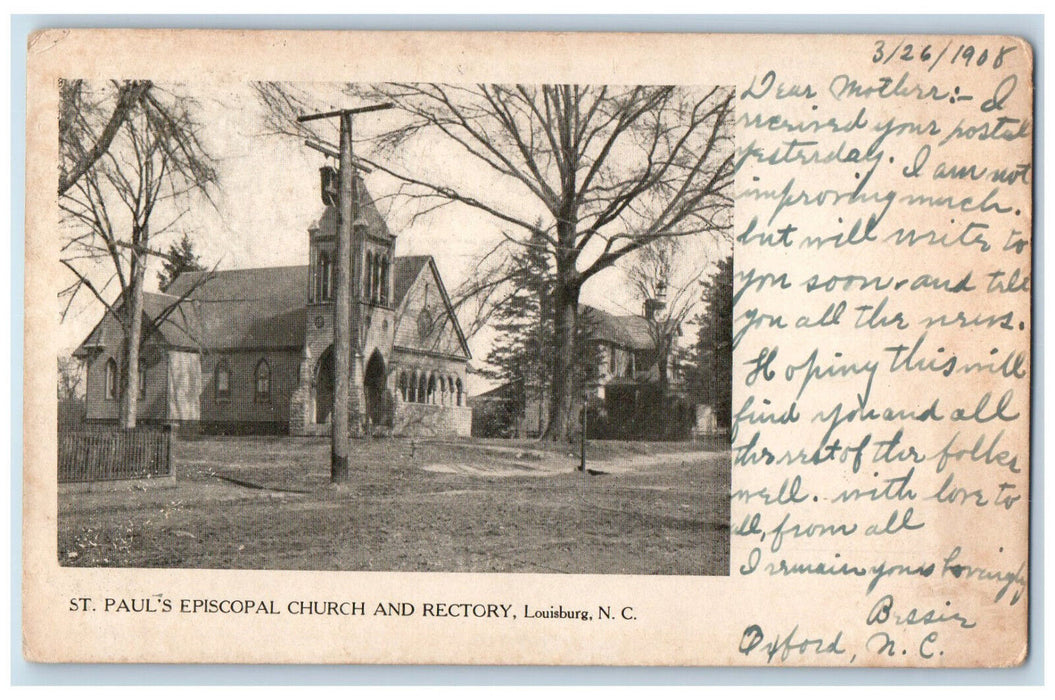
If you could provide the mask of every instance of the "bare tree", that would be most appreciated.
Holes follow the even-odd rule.
[[[399,181],[401,195],[416,202],[420,216],[451,203],[482,212],[511,230],[503,235],[520,246],[544,242],[556,270],[555,303],[556,354],[551,382],[553,398],[547,438],[567,438],[575,389],[573,371],[579,295],[585,282],[630,254],[665,238],[708,234],[725,227],[732,204],[733,158],[732,139],[733,89],[720,87],[697,89],[666,86],[492,85],[385,84],[372,86],[352,85],[347,91],[360,98],[393,103],[403,113],[400,124],[360,141],[371,148],[369,156],[359,155],[362,163]],[[263,83],[256,86],[271,115],[268,125],[273,132],[304,134],[289,127],[310,96],[285,84]],[[444,182],[421,166],[420,159],[402,158],[440,143],[451,148],[490,176]],[[508,197],[510,188],[520,195]]]
[[[150,81],[125,81],[119,84],[115,83],[116,91],[115,103],[97,136],[91,139],[84,139],[88,134],[95,131],[91,121],[98,116],[100,105],[94,102],[84,80],[60,80],[60,93],[59,129],[60,135],[60,171],[58,194],[62,195],[82,177],[109,148],[118,131],[135,107],[145,96],[152,86]]]
[[[664,388],[668,387],[671,358],[676,356],[676,344],[684,323],[694,317],[701,303],[700,284],[713,265],[703,252],[689,250],[682,238],[667,238],[639,251],[629,264],[626,274],[634,296],[643,306],[657,361],[659,383]],[[728,228],[724,233],[728,238]]]
[[[81,169],[79,165],[60,176],[60,206],[67,235],[62,251],[62,261],[74,280],[60,293],[67,298],[64,315],[79,292],[88,290],[120,324],[122,335],[120,379],[120,424],[127,429],[136,425],[139,352],[143,341],[173,314],[186,295],[172,302],[143,334],[143,281],[151,255],[167,255],[151,248],[152,241],[172,229],[187,211],[194,193],[202,193],[207,200],[217,178],[212,159],[199,139],[200,125],[192,118],[196,103],[187,97],[149,83],[130,93],[129,84],[112,82],[104,85],[78,84],[76,97],[63,102],[73,105],[60,126],[60,151],[75,157],[75,162],[86,164],[75,179],[69,176]],[[123,111],[123,116],[111,134],[115,114]]]
[[[58,374],[57,397],[60,402],[75,400],[81,398],[81,387],[83,380],[83,363],[77,358],[67,355],[58,356],[57,362]]]

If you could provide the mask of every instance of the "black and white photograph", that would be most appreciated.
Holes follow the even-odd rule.
[[[58,317],[58,562],[67,567],[729,576],[730,548],[735,88],[722,85],[643,85],[228,82],[172,83],[148,78],[84,80],[72,76],[59,82],[58,250],[64,278],[54,281]]]

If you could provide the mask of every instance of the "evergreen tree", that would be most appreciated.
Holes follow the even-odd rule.
[[[698,328],[697,342],[684,365],[687,374],[686,379],[693,392],[702,402],[712,404],[719,427],[728,428],[731,421],[732,356],[733,320],[733,261],[731,255],[719,262],[717,272],[708,280],[701,283],[704,311],[695,318]]]
[[[486,360],[489,367],[483,370],[484,375],[507,384],[508,388],[506,397],[511,415],[523,416],[528,400],[534,399],[542,406],[547,406],[547,385],[552,372],[554,340],[552,305],[555,278],[550,261],[550,256],[544,245],[532,246],[528,245],[511,254],[508,262],[510,293],[495,310],[493,327],[498,332]]]
[[[205,269],[200,260],[200,255],[195,252],[193,242],[185,232],[178,243],[171,243],[162,261],[163,269],[158,274],[159,290],[164,291],[182,272],[195,271],[201,271]]]

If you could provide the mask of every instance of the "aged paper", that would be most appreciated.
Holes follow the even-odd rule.
[[[28,48],[24,550],[24,653],[32,661],[1000,667],[1022,663],[1028,653],[1033,50],[1016,37],[272,32],[77,30],[35,34]],[[733,254],[731,337],[707,347],[732,349],[731,392],[693,401],[696,441],[660,435],[588,440],[592,471],[579,477],[576,441],[550,452],[513,438],[467,438],[469,415],[483,410],[471,381],[482,345],[461,306],[447,336],[437,318],[484,236],[539,227],[539,242],[564,230],[515,197],[547,201],[589,179],[592,161],[614,156],[634,177],[660,169],[646,154],[668,152],[671,183],[612,212],[625,229],[582,246],[578,272],[630,242],[693,228],[725,232],[727,247],[679,249],[680,262],[699,260],[692,295]],[[134,79],[196,100],[202,147],[222,155],[212,201],[192,200],[157,249],[191,231],[216,271],[305,269],[264,275],[306,293],[298,316],[237,347],[167,339],[164,385],[141,384],[141,396],[164,395],[170,422],[203,424],[234,409],[229,392],[250,391],[236,425],[259,427],[262,406],[279,406],[273,437],[176,436],[174,478],[159,484],[59,484],[55,359],[85,347],[87,417],[116,421],[119,385],[94,326],[106,310],[85,290],[79,336],[63,316],[72,278],[70,196],[54,194],[70,80],[104,93]],[[550,123],[548,109],[580,118],[560,134],[608,134],[643,94],[679,100],[681,121],[647,123],[613,149],[572,165],[541,156],[510,186],[505,153],[546,153],[546,129],[517,131],[531,138],[471,139],[481,115],[428,122],[467,139],[411,152],[411,129],[356,164],[396,242],[371,232],[383,225],[363,214],[367,251],[351,279],[370,280],[374,320],[358,327],[379,352],[351,360],[365,406],[363,424],[395,436],[352,441],[350,483],[326,489],[331,443],[309,426],[329,425],[322,352],[308,347],[333,316],[311,311],[330,299],[327,228],[293,211],[320,211],[338,191],[313,171],[334,160],[274,131],[256,86],[278,86],[320,111],[359,106],[350,95],[433,99],[441,82],[455,101],[469,93],[513,124]],[[211,303],[249,304],[249,283],[230,282],[224,298],[187,295],[187,326],[221,337],[229,322],[204,322]],[[588,278],[578,299],[617,316],[616,301],[633,298],[625,271]],[[418,300],[406,338],[438,338],[434,347],[410,347],[414,339],[376,340],[392,298]],[[606,385],[606,419],[613,422],[618,386],[681,381],[629,365]],[[404,109],[401,115],[356,117],[369,136],[423,116]],[[475,208],[454,230],[418,225],[418,216]],[[641,317],[676,304],[673,283],[645,304]],[[638,341],[608,338],[605,365],[616,374],[617,351]],[[597,111],[539,97],[594,96]],[[89,184],[80,223],[100,225]],[[593,192],[617,192],[628,183],[612,175]],[[390,209],[376,193],[394,176]],[[402,287],[396,273],[425,256]],[[289,330],[284,355],[267,345]],[[118,169],[136,160],[125,151],[111,162]],[[417,207],[398,199],[417,186]]]

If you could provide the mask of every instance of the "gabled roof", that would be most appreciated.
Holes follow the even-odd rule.
[[[180,296],[189,293],[189,299],[183,304],[196,308],[201,318],[205,346],[210,349],[261,348],[285,348],[302,346],[305,338],[305,304],[308,280],[308,266],[293,266],[205,272],[190,272],[180,275],[167,289],[170,294]]]
[[[164,294],[144,293],[144,320],[149,325],[171,304],[178,302],[178,307],[159,328],[164,342],[175,347],[218,349],[301,347],[304,343],[309,271],[307,266],[297,266],[199,272],[184,272],[167,287]],[[433,270],[462,347],[469,356],[468,347],[434,262],[430,256],[395,257],[392,273],[394,307],[400,307],[414,282],[427,266]],[[394,238],[362,179],[356,177],[356,219],[365,222],[368,235],[388,239]],[[319,220],[309,228],[314,233],[335,234],[338,216],[337,207],[326,206]],[[101,321],[77,351],[84,352],[91,345],[105,345],[104,325]]]
[[[268,298],[279,308],[304,305],[307,293],[308,273],[307,266],[295,266],[226,270],[212,272],[184,272],[165,289],[168,295],[178,297],[186,294],[193,289],[191,298],[201,301],[243,301]]]
[[[146,343],[155,343],[182,348],[198,348],[202,337],[200,315],[187,303],[177,304],[179,298],[170,294],[143,292],[143,337]],[[107,319],[113,317],[108,309],[103,317],[74,352],[74,356],[84,356],[92,348],[104,347],[113,340],[107,337]],[[167,313],[164,320],[154,332],[154,322]],[[114,307],[115,311],[121,311],[124,303],[119,301]]]
[[[579,312],[587,325],[589,335],[592,339],[608,342],[634,350],[651,350],[655,348],[655,343],[649,321],[643,317],[634,315],[623,315],[617,316],[592,306],[580,305]]]
[[[306,303],[308,276],[308,266],[279,267],[183,273],[169,285],[165,293],[144,293],[144,329],[161,316],[168,307],[185,297],[166,319],[159,329],[163,343],[173,347],[216,350],[302,347],[305,341]],[[394,308],[400,305],[414,282],[426,267],[430,267],[440,280],[431,256],[395,257],[393,268]],[[101,321],[78,349],[78,353],[86,352],[90,346],[105,346],[104,325]],[[441,281],[439,285],[460,341],[468,355],[468,348]]]
[[[460,326],[454,306],[450,299],[434,259],[431,255],[396,257],[394,266],[393,285],[394,308],[398,310],[402,305],[408,292],[427,267],[435,280],[446,310],[466,358],[471,360],[471,355],[466,338]]]
[[[431,256],[408,256],[395,258],[392,277],[394,306],[399,306],[402,302],[408,291],[420,274],[422,269],[429,264]]]

